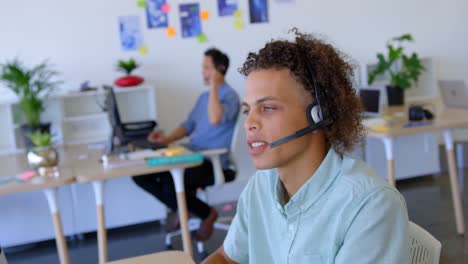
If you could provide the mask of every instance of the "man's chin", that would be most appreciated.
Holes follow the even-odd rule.
[[[274,165],[267,162],[257,161],[254,160],[254,166],[255,166],[257,170],[267,170],[275,168],[275,166]]]

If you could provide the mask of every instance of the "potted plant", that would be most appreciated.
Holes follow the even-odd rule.
[[[117,69],[126,73],[126,76],[120,78],[115,81],[114,84],[120,87],[128,87],[135,86],[141,84],[144,80],[143,78],[139,76],[131,75],[132,71],[139,67],[139,66],[132,57],[127,61],[123,60],[119,60],[118,62]]]
[[[41,115],[44,110],[44,100],[61,82],[54,80],[58,74],[49,63],[45,61],[31,68],[24,66],[22,62],[17,59],[15,59],[0,65],[0,82],[4,83],[10,90],[17,94],[19,98],[19,106],[23,113],[26,121],[21,127],[22,132],[25,145],[28,149],[32,144],[27,134],[36,131],[41,131],[50,132],[50,123],[41,123]]]
[[[58,154],[56,150],[52,145],[51,134],[47,132],[36,131],[29,134],[28,136],[34,145],[35,146],[28,151],[27,156],[28,163],[32,168],[40,170],[48,170],[49,168],[53,168],[57,166],[59,159]]]
[[[386,85],[388,102],[389,105],[404,105],[404,91],[409,88],[418,81],[420,75],[425,70],[420,59],[416,53],[409,55],[405,54],[402,44],[405,42],[409,42],[413,41],[413,37],[409,34],[404,34],[404,35],[392,38],[387,44],[388,53],[386,56],[380,52],[377,55],[378,62],[374,70],[369,73],[368,80],[370,86],[378,76],[385,76],[390,78],[390,84]]]

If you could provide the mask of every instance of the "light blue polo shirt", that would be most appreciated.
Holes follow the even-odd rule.
[[[346,156],[342,158],[331,148],[315,173],[286,204],[283,199],[285,191],[276,169],[270,170],[258,171],[246,186],[239,199],[236,213],[224,243],[224,250],[231,259],[239,263],[339,263],[374,264],[378,263],[401,264],[410,263],[410,249],[408,229],[408,218],[406,204],[400,193],[380,177],[363,162]]]
[[[211,149],[225,148],[229,149],[240,108],[240,100],[238,95],[232,87],[226,83],[224,83],[219,87],[218,94],[218,98],[222,106],[222,116],[220,124],[212,125],[209,119],[208,113],[209,91],[202,93],[199,97],[196,103],[188,117],[182,124],[182,125],[190,136],[190,141],[186,146],[193,151],[197,151]],[[229,168],[229,163],[228,154],[224,154],[220,157],[223,169]]]

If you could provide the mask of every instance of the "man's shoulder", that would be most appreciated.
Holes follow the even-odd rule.
[[[356,198],[363,198],[379,190],[386,189],[394,189],[384,178],[379,175],[363,161],[359,159],[355,159],[344,155],[342,165],[339,177],[339,184],[338,188],[342,189],[343,194],[348,194],[353,196]],[[398,193],[395,189],[395,193],[398,194]]]
[[[275,169],[271,169],[269,170],[257,170],[254,174],[249,180],[245,189],[249,196],[253,194],[260,195],[265,192],[270,192],[271,188],[275,186],[278,176],[277,170]]]

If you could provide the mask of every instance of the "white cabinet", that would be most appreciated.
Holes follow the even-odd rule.
[[[103,89],[97,91],[81,92],[69,92],[52,95],[45,103],[45,110],[41,118],[43,122],[51,122],[51,132],[55,140],[59,144],[73,144],[90,143],[106,141],[110,134],[110,126],[107,113],[102,110],[106,93]],[[155,120],[157,116],[155,103],[156,99],[155,90],[149,86],[140,86],[129,88],[115,88],[116,95],[120,114],[123,122],[127,122],[145,120]],[[20,125],[24,123],[24,120],[15,98],[0,102],[0,154],[10,153],[23,150],[24,146],[22,140],[20,130]]]
[[[394,146],[395,176],[397,180],[432,174],[436,174],[440,172],[438,135],[433,133],[429,133],[425,134],[422,134],[398,137],[394,139]],[[365,161],[380,175],[386,178],[387,174],[387,162],[383,143],[381,139],[368,138],[365,147]]]
[[[0,243],[3,247],[7,247],[46,240],[54,239],[54,231],[52,219],[46,197],[42,191],[36,191],[32,192],[20,193],[15,194],[0,196],[0,210],[1,214],[0,221]],[[74,234],[74,220],[75,216],[73,211],[71,194],[70,190],[70,186],[64,186],[58,190],[57,199],[63,225],[63,230],[65,235],[70,235]]]

